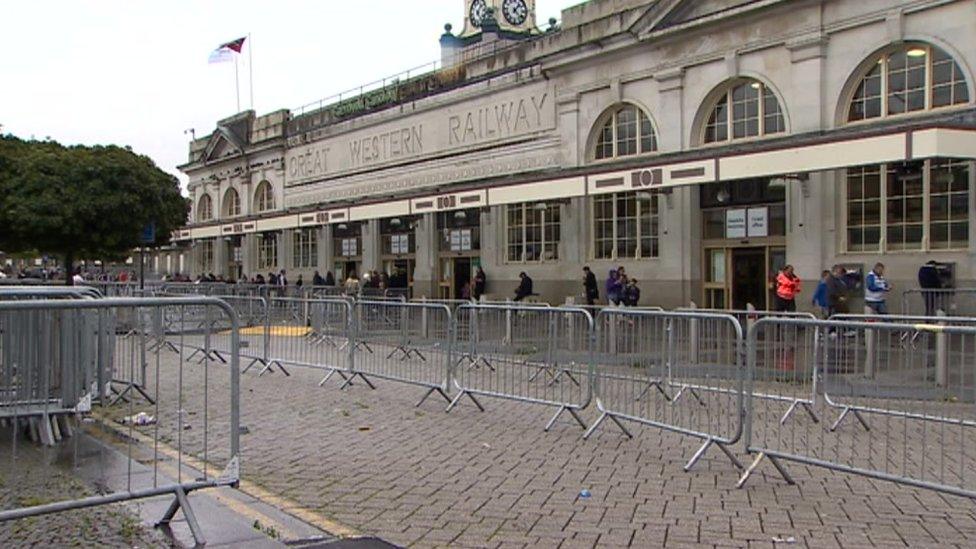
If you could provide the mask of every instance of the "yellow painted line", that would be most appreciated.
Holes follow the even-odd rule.
[[[307,335],[311,332],[311,328],[306,326],[271,326],[269,332],[271,336],[288,337],[303,337]],[[265,327],[261,326],[256,327],[242,328],[239,331],[240,335],[252,336],[265,335],[266,331]],[[230,331],[220,333],[220,335],[230,335]]]
[[[328,518],[302,506],[292,500],[276,495],[252,482],[241,479],[239,483],[239,490],[270,506],[274,507],[339,538],[353,538],[363,536],[357,530]],[[140,443],[150,448],[157,443],[159,453],[202,472],[204,468],[204,461],[187,455],[180,456],[177,450],[161,442],[155,442],[153,438],[133,430],[130,435]],[[287,531],[292,538],[298,537],[276,521],[238,501],[211,493],[217,499],[238,513],[249,518],[258,518],[264,526],[273,526],[283,535]],[[109,420],[92,413],[94,417],[105,427],[123,436],[130,436],[129,431],[119,429]],[[177,468],[159,461],[159,468],[169,468],[169,475],[177,479]],[[219,471],[218,467],[210,465],[207,470],[214,469]]]
[[[931,324],[916,324],[913,326],[916,331],[924,331],[940,333],[944,331],[945,326],[941,325]]]

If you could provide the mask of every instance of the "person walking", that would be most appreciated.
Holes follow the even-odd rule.
[[[819,308],[821,314],[824,318],[828,317],[829,306],[827,292],[827,283],[831,275],[830,270],[824,270],[822,274],[812,298],[812,305]]]
[[[868,274],[865,281],[865,303],[876,315],[888,315],[888,310],[886,303],[886,296],[891,290],[891,286],[884,277],[885,267],[882,263],[877,263],[872,270]]]
[[[533,281],[525,272],[521,272],[519,276],[521,280],[520,284],[516,290],[514,301],[519,302],[533,294]]]
[[[784,312],[796,312],[796,307],[795,298],[801,291],[801,280],[795,274],[793,266],[788,264],[781,270],[776,279],[777,311]]]
[[[584,266],[583,269],[584,276],[583,277],[584,295],[587,305],[591,306],[595,305],[596,300],[599,298],[598,285],[595,275],[588,266]]]
[[[484,271],[480,265],[477,269],[474,279],[473,298],[476,301],[480,301],[486,290],[487,279]]]

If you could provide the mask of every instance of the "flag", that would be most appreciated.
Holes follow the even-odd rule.
[[[235,57],[235,54],[239,54],[242,50],[246,39],[246,36],[232,41],[222,44],[210,54],[209,61],[210,64],[234,61]]]

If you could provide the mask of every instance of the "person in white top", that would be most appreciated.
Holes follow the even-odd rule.
[[[74,284],[78,285],[79,284],[84,284],[85,282],[84,278],[79,274],[81,273],[75,273],[72,278]]]

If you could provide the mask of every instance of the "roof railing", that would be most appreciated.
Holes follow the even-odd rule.
[[[387,77],[349,89],[345,91],[305,104],[291,110],[292,117],[296,117],[328,107],[340,104],[346,101],[360,99],[364,96],[393,84],[398,85],[413,78],[429,75],[444,68],[442,59],[438,59],[409,69]],[[539,28],[539,33],[532,36],[526,40],[506,44],[501,48],[497,41],[489,44],[482,44],[457,53],[451,59],[451,66],[478,61],[519,47],[527,42],[533,41],[550,34],[559,29],[559,21],[550,18],[549,24],[543,28]]]

